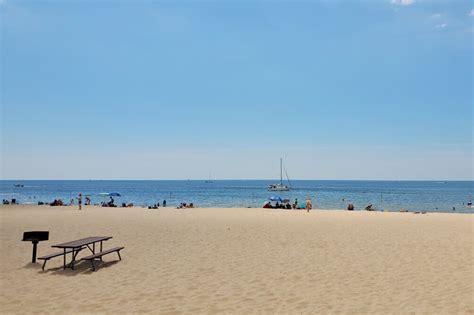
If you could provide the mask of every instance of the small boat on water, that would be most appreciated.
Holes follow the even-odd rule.
[[[280,183],[274,184],[269,185],[267,189],[269,190],[267,191],[289,191],[291,188],[291,184],[287,174],[286,174],[287,178],[288,182],[288,185],[284,185],[283,182],[282,172],[283,170],[282,158],[280,158]],[[285,174],[286,172],[286,170],[285,169]]]
[[[19,187],[20,188],[25,186],[22,184],[14,184],[14,187]]]
[[[209,179],[204,181],[206,182],[204,183],[213,183],[213,180],[211,178],[211,171],[209,171]]]

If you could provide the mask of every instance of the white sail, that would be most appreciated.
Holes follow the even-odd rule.
[[[211,178],[211,172],[209,169],[209,179],[204,181],[206,182],[204,183],[213,183],[212,179]]]

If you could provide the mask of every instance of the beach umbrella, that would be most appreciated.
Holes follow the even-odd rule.
[[[119,197],[122,195],[116,192],[108,193],[103,192],[105,193],[101,193],[98,195],[105,197],[113,197],[111,196]]]
[[[282,198],[278,196],[272,196],[268,199],[271,201],[278,202],[282,202]]]
[[[103,202],[105,203],[106,198],[108,197],[112,198],[113,197],[121,197],[121,194],[120,194],[116,192],[107,193],[103,192],[104,193],[99,193],[100,196],[103,197]]]

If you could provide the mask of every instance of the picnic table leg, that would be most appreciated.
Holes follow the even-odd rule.
[[[74,247],[72,250],[72,258],[71,265],[71,269],[74,270],[75,255],[74,251],[75,251]]]
[[[78,248],[77,248],[75,253],[74,256],[74,260],[76,258],[78,254],[82,249],[82,247]]]
[[[102,247],[103,241],[101,241],[100,244],[100,250],[102,253]],[[103,260],[101,255],[100,260],[102,261]]]

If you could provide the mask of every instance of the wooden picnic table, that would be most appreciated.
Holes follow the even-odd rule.
[[[54,248],[61,248],[64,250],[63,265],[63,269],[70,266],[73,270],[76,259],[76,257],[79,252],[86,247],[95,255],[95,244],[100,242],[100,250],[102,253],[102,245],[103,241],[106,241],[112,238],[111,236],[91,236],[93,237],[88,237],[55,245],[51,246]],[[66,254],[70,252],[72,253],[72,259],[70,263],[66,265]]]

